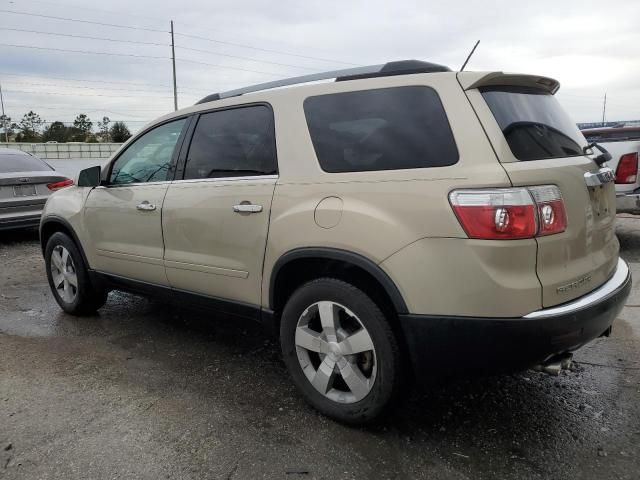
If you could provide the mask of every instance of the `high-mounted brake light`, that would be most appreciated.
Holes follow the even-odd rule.
[[[47,188],[50,190],[55,191],[65,187],[72,186],[75,182],[71,179],[66,179],[64,180],[47,184]]]
[[[456,190],[450,193],[449,198],[454,211],[463,228],[469,237],[476,239],[522,239],[563,232],[566,228],[566,215],[561,195],[557,186],[545,186],[525,188],[506,188],[463,190]]]
[[[632,184],[636,182],[638,173],[638,153],[636,152],[622,155],[616,169],[615,184]]]

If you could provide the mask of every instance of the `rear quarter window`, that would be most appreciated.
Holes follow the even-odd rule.
[[[447,117],[438,94],[432,88],[420,86],[409,86],[322,95],[307,98],[304,102],[304,110],[312,142],[321,168],[327,172],[351,172],[440,167],[452,165],[458,161],[459,155]]]

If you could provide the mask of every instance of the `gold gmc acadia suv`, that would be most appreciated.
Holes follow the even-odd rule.
[[[375,419],[398,398],[407,379],[429,380],[440,374],[524,369],[535,366],[550,370],[566,364],[573,350],[608,333],[630,290],[632,281],[614,233],[615,207],[614,176],[597,144],[589,145],[554,96],[560,84],[551,78],[498,72],[454,72],[440,65],[410,60],[294,78],[208,96],[193,106],[158,118],[122,146],[106,167],[82,170],[76,185],[52,194],[43,212],[40,231],[48,278],[54,296],[63,310],[74,315],[90,314],[106,303],[108,290],[115,289],[170,298],[185,306],[205,306],[221,315],[252,318],[278,330],[285,363],[301,394],[320,411],[343,422],[362,423]]]

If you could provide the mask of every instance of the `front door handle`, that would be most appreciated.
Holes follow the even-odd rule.
[[[152,204],[151,204],[147,201],[143,201],[143,202],[137,205],[136,208],[141,211],[152,211],[156,210],[156,205]]]
[[[259,205],[247,203],[240,203],[242,204],[234,205],[233,207],[233,211],[237,213],[258,213],[262,211],[263,209],[262,205]]]

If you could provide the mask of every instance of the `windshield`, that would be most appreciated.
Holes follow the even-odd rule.
[[[524,161],[566,157],[583,155],[582,146],[586,145],[584,137],[553,95],[536,89],[521,87],[493,87],[480,90],[482,95],[500,127],[514,156],[519,160]]]

